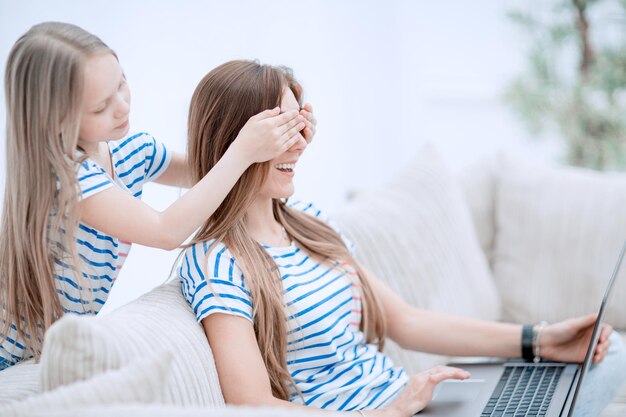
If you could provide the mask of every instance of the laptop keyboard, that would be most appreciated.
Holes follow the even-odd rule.
[[[502,375],[480,417],[500,417],[545,416],[559,379],[563,370],[563,366],[506,366]]]

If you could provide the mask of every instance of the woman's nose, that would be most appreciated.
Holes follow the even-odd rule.
[[[299,131],[297,135],[298,139],[294,144],[289,150],[289,151],[296,152],[303,152],[305,148],[306,148],[308,143],[301,133]]]

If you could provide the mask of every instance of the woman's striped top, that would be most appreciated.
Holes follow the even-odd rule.
[[[131,244],[81,223],[76,231],[75,240],[83,279],[79,281],[72,272],[71,262],[67,256],[55,258],[55,276],[56,288],[64,313],[83,314],[97,314],[106,300],[130,249]],[[137,198],[141,198],[143,185],[147,182],[154,180],[166,170],[171,159],[171,155],[162,144],[146,133],[139,133],[117,141],[108,142],[114,174],[112,179],[101,166],[88,158],[77,167],[77,177],[82,199],[88,198],[111,187],[116,186]],[[0,370],[31,356],[25,349],[25,345],[22,340],[17,340],[14,324],[8,337],[0,346]],[[52,253],[59,253],[60,242],[55,240],[50,242]]]
[[[263,247],[274,259],[282,277],[288,334],[287,367],[301,393],[301,398],[293,389],[290,401],[330,410],[348,410],[377,408],[389,403],[405,385],[408,378],[402,369],[394,366],[389,358],[377,350],[377,346],[365,342],[364,334],[359,330],[361,318],[361,290],[354,269],[338,263],[323,263],[312,257],[295,242],[287,247]],[[237,261],[223,244],[216,244],[207,259],[206,255],[214,241],[194,245],[186,251],[177,270],[181,281],[182,292],[192,307],[198,321],[215,313],[231,314],[253,322],[253,300],[246,284],[255,277],[245,277],[238,266]],[[289,206],[326,221],[336,231],[336,226],[311,204],[298,202]],[[353,249],[352,244],[342,236],[348,248]]]

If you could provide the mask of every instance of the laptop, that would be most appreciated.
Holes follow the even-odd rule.
[[[607,304],[622,263],[626,249],[626,241],[622,248],[604,294],[587,352],[583,364],[551,362],[530,363],[520,361],[502,362],[468,363],[455,364],[471,373],[471,380],[443,382],[436,392],[432,402],[417,415],[421,416],[450,417],[509,417],[527,416],[550,417],[571,417],[586,374],[592,362]]]

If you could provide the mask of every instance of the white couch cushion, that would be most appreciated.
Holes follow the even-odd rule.
[[[39,392],[39,364],[35,363],[34,359],[30,359],[19,363],[0,372],[0,406],[15,401],[20,400],[33,395]]]
[[[499,319],[499,298],[491,277],[487,263],[474,231],[467,205],[455,180],[436,151],[431,147],[424,147],[415,157],[410,164],[385,185],[356,195],[353,201],[333,216],[346,234],[356,245],[357,257],[369,269],[413,305],[422,308],[459,314],[463,316],[490,319]],[[388,352],[396,362],[402,365],[410,372],[416,372],[444,359],[402,350],[390,342]]]
[[[172,372],[168,382],[164,402],[182,405],[219,406],[224,404],[211,351],[204,332],[180,292],[180,284],[175,281],[156,288],[147,294],[105,316],[85,317],[66,315],[51,327],[46,334],[41,362],[42,389],[53,389],[58,386],[89,378],[110,369],[115,369],[133,362],[151,352],[165,349],[173,353]]]
[[[172,358],[172,354],[166,351],[162,351],[117,370],[108,371],[86,381],[81,381],[54,389],[21,401],[13,402],[0,408],[0,415],[4,417],[21,416],[39,413],[44,415],[54,410],[64,410],[70,407],[77,407],[97,404],[98,405],[130,403],[152,403],[162,400],[169,375]]]
[[[495,155],[484,158],[464,168],[456,175],[471,213],[472,222],[482,249],[489,262],[492,258],[495,234],[494,209],[497,161]]]
[[[508,155],[501,155],[499,159],[498,179],[495,204],[495,226],[496,233],[492,263],[494,276],[503,301],[505,319],[517,322],[554,321],[597,311],[618,254],[626,237],[626,175],[600,173],[582,169],[545,166],[518,159]],[[625,264],[614,290],[613,300],[607,314],[607,320],[617,328],[626,329],[626,266]]]
[[[116,404],[117,405],[91,406],[81,406],[73,407],[63,410],[35,410],[19,417],[139,417],[317,417],[345,417],[347,413],[323,411],[316,412],[314,408],[303,410],[285,407],[237,407],[231,406],[215,408],[185,407],[168,405]]]

